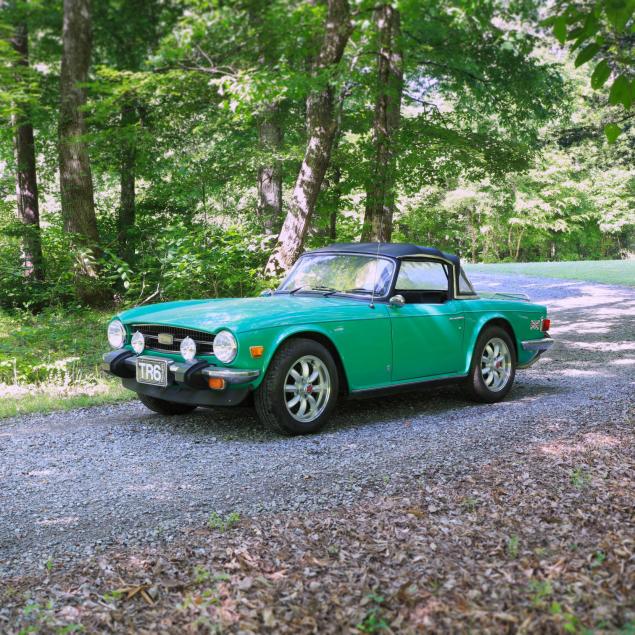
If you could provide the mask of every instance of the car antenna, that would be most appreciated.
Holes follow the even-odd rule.
[[[373,309],[375,308],[374,300],[375,290],[377,282],[378,261],[379,257],[380,242],[378,242],[377,245],[375,264],[374,276],[373,285],[371,291],[371,298],[370,302],[369,307]]]

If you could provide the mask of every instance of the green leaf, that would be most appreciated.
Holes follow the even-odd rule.
[[[613,82],[609,95],[609,102],[614,105],[621,104],[627,109],[631,108],[632,102],[631,84],[625,75],[620,75]]]
[[[609,78],[611,71],[609,64],[604,60],[603,60],[598,63],[593,72],[591,78],[591,84],[592,88],[596,90],[601,88]]]
[[[632,0],[607,0],[605,6],[606,15],[608,20],[617,31],[622,31],[635,10],[635,2]]]
[[[599,51],[600,47],[597,43],[593,43],[588,45],[582,49],[576,58],[574,63],[576,68],[584,64],[593,58]]]
[[[610,144],[614,143],[621,133],[622,129],[618,125],[613,123],[609,123],[604,126],[604,132],[607,139]]]
[[[567,37],[567,22],[565,16],[560,16],[554,21],[553,26],[553,34],[561,44],[565,44]]]

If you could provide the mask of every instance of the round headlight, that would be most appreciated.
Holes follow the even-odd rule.
[[[186,337],[181,341],[180,348],[180,352],[182,356],[186,361],[190,361],[195,357],[197,349],[195,341],[191,337]]]
[[[218,360],[224,363],[229,363],[233,361],[237,353],[237,343],[236,339],[231,332],[225,330],[220,332],[214,337],[213,348],[214,354]]]
[[[126,337],[126,332],[124,327],[122,323],[118,320],[113,320],[108,326],[107,333],[108,341],[110,346],[114,349],[119,349],[124,345]]]
[[[137,330],[133,335],[131,340],[131,344],[133,349],[137,354],[141,354],[145,347],[145,339],[142,333]]]

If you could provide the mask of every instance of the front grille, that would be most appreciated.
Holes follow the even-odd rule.
[[[139,330],[143,335],[146,342],[145,350],[152,350],[160,352],[173,353],[179,353],[181,341],[187,337],[191,338],[196,342],[197,348],[197,355],[213,355],[213,347],[214,335],[206,332],[190,329],[168,326],[149,324],[132,324],[130,327],[131,334]],[[173,343],[169,344],[159,343],[159,334],[170,334],[173,338]]]

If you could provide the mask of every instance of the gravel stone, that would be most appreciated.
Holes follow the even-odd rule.
[[[1,420],[0,426],[0,577],[44,568],[50,558],[58,566],[123,544],[166,544],[182,533],[204,526],[211,512],[251,514],[320,510],[398,492],[403,480],[451,480],[506,452],[523,453],[527,447],[576,430],[582,423],[594,422],[606,424],[632,417],[635,399],[635,289],[566,280],[483,274],[471,276],[478,290],[521,291],[548,305],[557,344],[531,369],[517,372],[516,385],[506,400],[493,406],[466,402],[458,387],[446,387],[366,400],[352,400],[341,403],[328,427],[318,436],[286,438],[268,432],[259,425],[252,408],[200,409],[187,416],[163,417],[150,412],[137,402]]]

